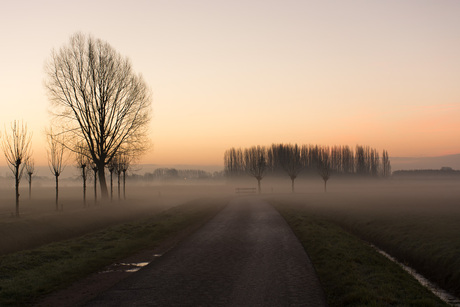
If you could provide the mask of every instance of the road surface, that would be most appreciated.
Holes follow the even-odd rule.
[[[323,292],[313,268],[307,255],[292,231],[278,212],[265,202],[256,197],[241,197],[233,200],[217,215],[201,228],[174,248],[145,267],[88,302],[85,306],[316,306],[326,306]]]

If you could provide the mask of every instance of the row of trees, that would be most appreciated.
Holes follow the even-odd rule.
[[[239,148],[231,148],[224,153],[224,172],[228,178],[233,178],[248,174],[257,179],[260,192],[260,183],[263,177],[267,174],[279,176],[286,174],[289,176],[292,182],[292,191],[294,191],[294,182],[301,171],[308,174],[315,174],[319,173],[323,179],[326,187],[327,181],[332,174],[349,175],[383,176],[385,177],[391,175],[391,167],[388,152],[384,149],[381,162],[377,150],[366,146],[356,146],[355,152],[348,146],[329,146],[286,144],[274,144],[269,147],[261,146],[255,146],[243,149]]]
[[[14,121],[11,125],[10,130],[6,129],[1,144],[8,166],[13,174],[15,182],[15,206],[16,216],[19,216],[19,186],[21,179],[25,172],[29,187],[29,199],[31,199],[32,185],[32,180],[35,170],[35,166],[31,148],[31,140],[32,134],[27,130],[27,125]],[[67,151],[64,143],[62,139],[63,134],[54,134],[51,129],[46,133],[47,143],[48,166],[55,179],[55,187],[56,191],[55,198],[56,211],[63,210],[62,205],[59,210],[59,178],[65,167],[68,159]],[[113,172],[118,176],[118,199],[121,199],[120,192],[120,177],[123,176],[123,196],[125,199],[126,174],[131,162],[130,157],[122,153],[118,153],[108,166],[107,169],[110,174],[111,192],[111,199],[113,199]],[[81,176],[83,180],[83,200],[85,208],[86,206],[86,182],[88,178],[87,167],[94,171],[95,203],[97,200],[97,169],[94,164],[81,150],[74,155],[77,167],[81,170]]]
[[[90,168],[95,174],[95,199],[97,199],[96,177],[99,181],[102,198],[108,199],[108,192],[106,178],[106,169],[108,169],[111,177],[111,197],[113,193],[113,173],[118,174],[118,183],[120,183],[120,173],[125,179],[128,163],[146,151],[150,144],[147,136],[148,126],[151,116],[151,94],[141,75],[135,74],[128,58],[123,57],[107,43],[91,36],[77,33],[71,37],[69,44],[57,50],[53,50],[50,59],[47,63],[45,85],[51,104],[52,126],[47,133],[49,166],[56,179],[56,209],[58,209],[58,193],[59,177],[64,168],[64,151],[68,151],[76,155],[77,163],[82,172],[84,196],[84,200],[86,204],[86,175]],[[19,216],[19,182],[26,167],[31,188],[33,169],[33,162],[31,152],[31,136],[24,125],[14,122],[11,127],[11,133],[6,133],[2,143],[7,162],[15,177],[16,197],[16,215]]]

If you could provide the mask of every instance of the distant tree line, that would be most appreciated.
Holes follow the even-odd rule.
[[[460,177],[460,170],[455,170],[450,167],[443,167],[440,169],[429,169],[407,170],[402,170],[394,171],[392,175],[396,178],[401,177],[399,178],[415,177],[413,178],[420,177],[444,177],[448,178],[455,177]]]
[[[257,146],[249,148],[231,148],[225,151],[224,156],[224,172],[227,177],[238,177],[246,174],[251,168],[249,164],[251,153],[255,150],[259,151],[260,159],[265,161],[267,174],[284,176],[286,172],[291,176],[297,176],[301,171],[306,174],[310,173],[317,174],[320,164],[327,164],[331,174],[349,175],[382,176],[386,177],[391,175],[391,167],[388,152],[383,149],[382,160],[377,150],[368,146],[357,145],[354,151],[348,146],[331,146],[286,144],[274,144],[268,147],[262,146]]]
[[[388,152],[383,149],[382,160],[377,150],[368,146],[357,145],[354,151],[348,146],[333,146],[278,144],[273,144],[269,147],[261,146],[255,146],[248,148],[231,148],[225,151],[224,156],[224,173],[227,178],[237,178],[247,174],[252,176],[257,179],[260,193],[260,182],[265,175],[282,176],[288,175],[292,182],[292,190],[294,193],[294,182],[300,173],[320,175],[324,181],[326,190],[326,184],[331,175],[357,175],[361,176],[386,177],[391,175],[391,167]]]
[[[199,180],[214,179],[223,177],[222,172],[215,172],[213,173],[202,170],[194,169],[190,169],[180,170],[173,168],[158,168],[151,172],[145,173],[143,176],[137,175],[135,177],[140,180],[154,181],[185,180]]]

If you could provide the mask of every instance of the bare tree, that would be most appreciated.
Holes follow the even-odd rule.
[[[28,158],[25,165],[26,171],[28,176],[26,177],[28,181],[29,185],[29,201],[31,198],[31,192],[32,180],[32,176],[34,172],[34,161],[32,158]]]
[[[126,199],[126,173],[129,168],[131,161],[131,160],[128,154],[124,153],[122,153],[119,157],[119,172],[120,170],[123,174],[123,199]]]
[[[118,166],[118,162],[117,157],[118,156],[114,157],[108,165],[108,169],[110,174],[110,199],[112,202],[113,198],[113,174],[114,172],[117,173]]]
[[[326,194],[327,190],[327,182],[330,177],[331,169],[331,164],[330,159],[329,148],[321,148],[320,153],[320,155],[318,161],[318,171],[324,182],[324,191]]]
[[[14,175],[15,181],[16,217],[19,217],[19,185],[25,166],[24,162],[28,160],[30,156],[31,138],[31,134],[28,133],[27,126],[22,123],[20,124],[15,120],[11,125],[11,133],[5,133],[5,134],[2,140],[2,147],[8,166]]]
[[[48,162],[51,173],[55,176],[56,195],[55,199],[56,211],[59,211],[59,177],[65,167],[64,162],[64,151],[65,149],[63,135],[58,133],[59,134],[53,134],[52,128],[47,132],[48,146]],[[61,203],[61,211],[64,209]]]
[[[119,54],[115,49],[105,42],[87,35],[76,34],[71,37],[68,45],[63,47],[58,51],[53,51],[46,68],[47,78],[45,83],[52,105],[52,110],[55,116],[55,121],[65,128],[67,133],[73,135],[67,147],[76,152],[76,144],[81,141],[85,143],[89,151],[90,157],[98,171],[102,197],[107,198],[108,194],[105,176],[105,167],[114,157],[121,147],[128,148],[133,155],[140,155],[148,148],[149,142],[147,136],[148,126],[151,116],[151,100],[150,93],[142,77],[134,73],[130,61]]]
[[[298,175],[304,167],[302,160],[301,150],[296,143],[294,146],[290,145],[280,145],[281,150],[280,152],[281,154],[280,161],[282,168],[286,171],[290,178],[292,183],[292,194],[295,191],[294,186],[294,182]]]
[[[97,204],[97,175],[99,170],[96,164],[92,163],[91,164],[91,169],[93,170],[94,180],[94,203]]]
[[[86,189],[87,173],[86,171],[88,166],[90,166],[90,161],[88,157],[88,152],[86,148],[83,143],[79,143],[81,144],[77,147],[78,149],[76,153],[76,157],[77,167],[81,170],[81,174],[83,181],[83,204],[85,208],[86,206]]]
[[[388,153],[386,150],[383,150],[382,161],[382,173],[383,177],[387,177],[391,175],[391,166]]]
[[[248,173],[252,176],[257,179],[258,183],[258,193],[261,194],[261,181],[265,174],[267,167],[267,151],[265,147],[257,146],[252,147],[244,150],[244,156],[245,168]]]

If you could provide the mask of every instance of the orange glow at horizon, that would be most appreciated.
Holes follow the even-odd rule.
[[[188,2],[174,0],[165,2],[134,1],[127,11],[125,2],[103,0],[96,3],[85,0],[78,7],[72,6],[73,14],[69,16],[70,5],[51,0],[45,3],[6,2],[0,12],[0,33],[5,46],[0,59],[0,104],[0,129],[4,134],[12,120],[23,120],[32,132],[34,157],[37,165],[47,165],[44,131],[50,120],[48,99],[43,85],[44,63],[51,56],[51,50],[65,45],[71,35],[78,31],[91,34],[108,42],[121,54],[130,58],[134,70],[142,75],[152,92],[153,119],[150,125],[152,147],[138,162],[147,164],[223,165],[224,151],[232,147],[269,146],[274,143],[333,145],[368,145],[381,152],[384,148],[392,156],[435,156],[460,153],[460,60],[460,32],[460,1],[403,1],[365,2],[359,0],[318,2],[290,0],[286,2],[201,0]],[[0,165],[6,165],[2,156]],[[74,162],[69,156],[68,165]]]

